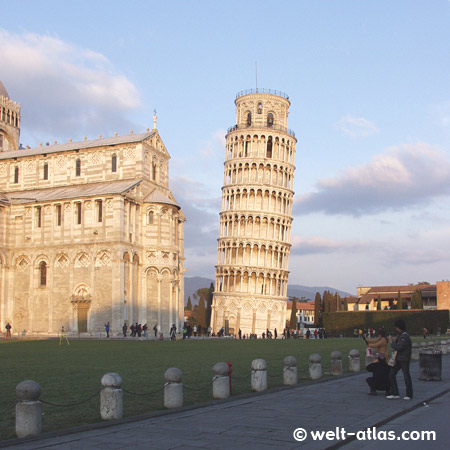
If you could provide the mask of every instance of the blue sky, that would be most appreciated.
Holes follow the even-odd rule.
[[[328,285],[354,293],[358,285],[406,284],[450,278],[450,3],[444,0],[366,1],[349,0],[287,1],[100,1],[0,1],[0,77],[11,98],[22,104],[21,143],[35,146],[42,142],[77,140],[144,130],[152,125],[153,109],[158,110],[158,129],[171,155],[171,188],[188,218],[185,235],[188,276],[214,276],[226,129],[235,123],[234,97],[238,91],[256,87],[255,62],[258,66],[258,86],[287,92],[291,101],[289,126],[297,135],[294,218],[290,264],[290,283],[308,285]]]

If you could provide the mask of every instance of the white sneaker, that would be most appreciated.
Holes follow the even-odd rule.
[[[412,399],[408,396],[406,396],[402,399],[405,400],[410,400]]]
[[[389,399],[398,399],[400,398],[399,395],[390,395],[385,398]]]

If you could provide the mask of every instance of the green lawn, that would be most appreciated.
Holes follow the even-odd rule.
[[[316,352],[321,354],[324,370],[330,367],[330,352],[337,350],[343,352],[344,371],[348,370],[348,352],[353,348],[359,349],[364,357],[365,345],[362,340],[350,338],[321,340],[190,340],[176,342],[103,340],[95,341],[72,340],[69,345],[58,346],[58,341],[0,341],[0,352],[3,370],[0,380],[0,440],[14,437],[14,405],[16,401],[15,388],[19,382],[28,379],[38,382],[42,388],[41,399],[54,404],[72,404],[88,398],[99,390],[101,377],[108,372],[117,372],[122,376],[124,389],[136,393],[148,393],[163,387],[165,370],[170,367],[176,367],[183,371],[184,403],[189,404],[212,400],[212,367],[218,361],[230,361],[233,365],[233,376],[247,378],[233,380],[233,395],[250,392],[250,367],[252,359],[263,358],[268,362],[269,387],[281,386],[283,359],[290,354],[297,358],[299,377],[308,377],[308,356]],[[62,407],[43,405],[43,431],[70,427],[99,421],[99,395],[85,403],[72,407]],[[149,396],[124,394],[124,417],[136,415],[163,408],[163,391]]]

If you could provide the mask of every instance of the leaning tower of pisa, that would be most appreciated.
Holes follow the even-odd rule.
[[[241,91],[236,97],[236,124],[228,130],[226,137],[226,151],[220,220],[220,235],[218,241],[218,255],[214,298],[212,308],[212,330],[216,332],[223,328],[230,334],[237,334],[239,329],[245,334],[260,334],[268,329],[272,331],[276,328],[280,332],[285,326],[288,274],[288,262],[290,250],[290,234],[292,222],[292,213],[295,148],[296,142],[295,134],[286,127],[290,103],[288,96],[281,92],[262,89]]]

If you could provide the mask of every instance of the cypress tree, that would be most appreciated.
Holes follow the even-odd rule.
[[[314,317],[314,324],[316,327],[319,326],[321,313],[322,309],[322,301],[321,296],[319,292],[316,292],[315,296],[315,300]]]
[[[213,283],[211,283],[207,297],[206,302],[206,322],[205,320],[206,327],[209,327],[211,322],[212,304],[214,289],[214,287]]]
[[[189,311],[192,311],[192,304],[190,296],[188,298],[187,305],[185,309]]]
[[[381,296],[379,295],[378,294],[377,306],[377,310],[381,310],[382,308],[381,300]]]
[[[199,300],[199,301],[196,320],[197,326],[201,325],[201,326],[204,330],[206,318],[206,311],[204,298],[201,296]]]
[[[296,297],[293,297],[292,300],[292,307],[290,320],[289,324],[289,328],[292,329],[296,329],[297,327],[297,317],[296,313],[297,313],[296,301]]]
[[[346,296],[344,299],[344,311],[348,311],[348,301]]]
[[[413,294],[411,302],[411,308],[414,309],[423,309],[423,303],[421,293],[419,290],[416,290]]]
[[[400,291],[398,291],[397,302],[397,309],[403,309],[403,303]]]

